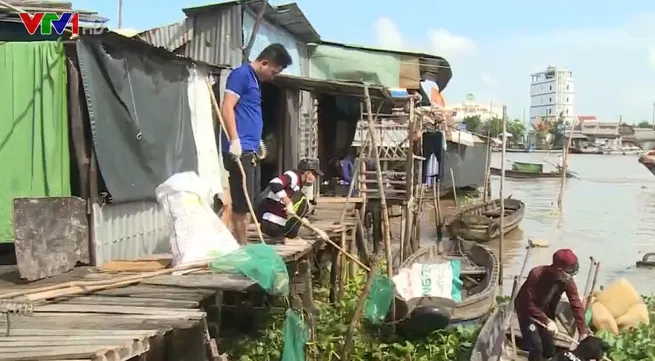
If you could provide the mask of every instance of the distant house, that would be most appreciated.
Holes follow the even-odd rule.
[[[575,125],[573,133],[574,136],[573,140],[577,140],[581,143],[587,142],[600,147],[612,150],[617,150],[621,148],[623,135],[620,129],[620,123],[612,123],[600,122],[596,116],[578,116],[576,125]]]

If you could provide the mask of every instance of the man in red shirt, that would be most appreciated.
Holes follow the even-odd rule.
[[[529,352],[528,361],[537,361],[549,359],[555,355],[554,335],[559,331],[555,322],[556,309],[564,292],[567,296],[582,340],[589,332],[586,326],[584,314],[585,310],[580,299],[575,281],[572,277],[579,271],[579,264],[576,256],[571,249],[561,249],[554,253],[552,264],[533,268],[530,272],[527,279],[518,292],[514,305],[516,310],[522,335],[524,348]],[[548,327],[545,329],[536,324],[533,319]]]
[[[301,190],[303,186],[308,186],[315,182],[317,176],[323,176],[317,159],[301,159],[296,170],[290,170],[271,180],[266,188],[259,196],[257,200],[257,216],[260,221],[260,226],[263,233],[274,238],[276,243],[283,242],[284,238],[295,238],[298,234],[301,224],[300,219],[304,218],[310,211],[309,203]],[[328,237],[324,234],[320,234],[321,238]]]

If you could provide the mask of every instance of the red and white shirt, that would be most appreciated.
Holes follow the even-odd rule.
[[[282,197],[292,198],[293,194],[300,191],[302,186],[300,175],[295,171],[290,170],[285,172],[281,175],[271,180],[268,187],[269,191],[266,197],[262,219],[279,225],[283,227],[286,225],[287,217],[285,206],[281,201]]]

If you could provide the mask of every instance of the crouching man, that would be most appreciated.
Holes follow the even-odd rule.
[[[266,188],[259,196],[257,202],[257,216],[259,220],[262,233],[272,237],[276,243],[283,243],[285,238],[296,238],[302,225],[301,221],[310,211],[309,202],[302,191],[302,187],[313,184],[317,177],[324,174],[320,171],[318,159],[304,159],[299,162],[297,170],[290,170],[271,180]],[[321,237],[327,236],[321,233]]]
[[[579,264],[576,256],[571,249],[561,249],[553,254],[552,264],[534,267],[530,272],[525,282],[521,287],[515,300],[515,307],[522,335],[524,347],[529,353],[528,360],[533,361],[547,360],[553,357],[556,351],[554,341],[554,337],[559,328],[555,322],[557,308],[563,293],[566,293],[581,339],[585,338],[589,334],[584,317],[585,311],[579,296],[576,284],[573,277],[579,271]],[[547,326],[544,329],[541,325]]]

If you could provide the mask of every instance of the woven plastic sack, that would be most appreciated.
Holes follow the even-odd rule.
[[[373,324],[382,324],[384,321],[390,309],[394,295],[393,291],[394,289],[393,282],[385,275],[380,272],[378,272],[375,277],[371,286],[371,290],[367,298],[365,305],[365,316],[367,320]]]
[[[270,294],[274,295],[285,296],[289,296],[289,278],[286,266],[284,262],[276,252],[272,246],[265,244],[249,244],[233,252],[214,258],[210,263],[210,269],[216,273],[239,273],[251,279],[256,282],[265,290]]]
[[[284,344],[281,361],[305,361],[305,355],[304,348],[310,337],[309,331],[297,312],[289,308],[286,312],[286,316],[284,326]]]

